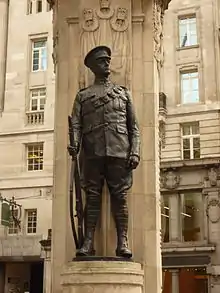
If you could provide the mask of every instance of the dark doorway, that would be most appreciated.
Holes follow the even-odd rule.
[[[43,293],[43,263],[36,262],[31,264],[31,269],[30,286],[30,293]]]

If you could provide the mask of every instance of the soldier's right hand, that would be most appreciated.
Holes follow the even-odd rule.
[[[75,157],[77,155],[79,147],[78,146],[78,145],[71,146],[69,144],[67,148],[70,156]]]

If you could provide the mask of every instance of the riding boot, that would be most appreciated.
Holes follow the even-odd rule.
[[[84,219],[86,223],[84,223],[85,225],[85,236],[82,247],[77,251],[76,256],[93,256],[95,255],[94,244],[94,235],[97,221],[99,217],[100,211],[100,207],[101,203],[100,198],[97,194],[88,194],[87,197],[86,204],[85,217]]]
[[[121,197],[116,200],[112,200],[112,211],[115,222],[117,234],[117,241],[116,256],[121,257],[130,258],[132,257],[132,253],[128,246],[128,240],[127,236],[128,228],[128,211],[126,199],[126,192],[123,197],[121,194]]]
[[[87,231],[86,236],[83,243],[82,247],[81,247],[78,252],[77,250],[76,256],[93,256],[95,255],[94,244],[94,231]]]
[[[131,258],[132,257],[132,253],[128,246],[128,243],[127,234],[126,230],[122,231],[119,232],[118,230],[117,235],[118,233],[117,238],[118,238],[116,252],[116,256],[121,257],[127,258]]]

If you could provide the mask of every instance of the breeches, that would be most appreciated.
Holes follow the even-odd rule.
[[[123,159],[112,157],[101,157],[99,158],[85,159],[84,172],[84,180],[86,196],[86,227],[91,229],[95,229],[96,224],[99,214],[101,206],[101,199],[103,186],[105,181],[106,181],[109,191],[111,198],[111,203],[113,216],[115,220],[117,229],[121,226],[127,226],[128,217],[127,200],[127,193],[128,189],[132,186],[132,171],[126,167],[127,161]]]

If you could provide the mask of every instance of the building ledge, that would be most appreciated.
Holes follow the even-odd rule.
[[[168,253],[183,253],[200,252],[214,252],[216,249],[215,245],[206,244],[196,245],[196,244],[184,246],[180,246],[179,244],[175,245],[170,245],[168,248],[168,244],[164,244],[162,248],[162,252],[163,254]]]
[[[170,161],[160,163],[160,169],[164,171],[171,169],[185,168],[192,167],[200,167],[215,166],[215,165],[219,166],[220,161],[220,157],[214,157],[210,158],[205,158],[188,160]]]
[[[40,242],[44,236],[40,235],[10,235],[5,237],[0,238],[0,256],[1,258],[8,257],[40,257],[41,253],[41,247]]]

